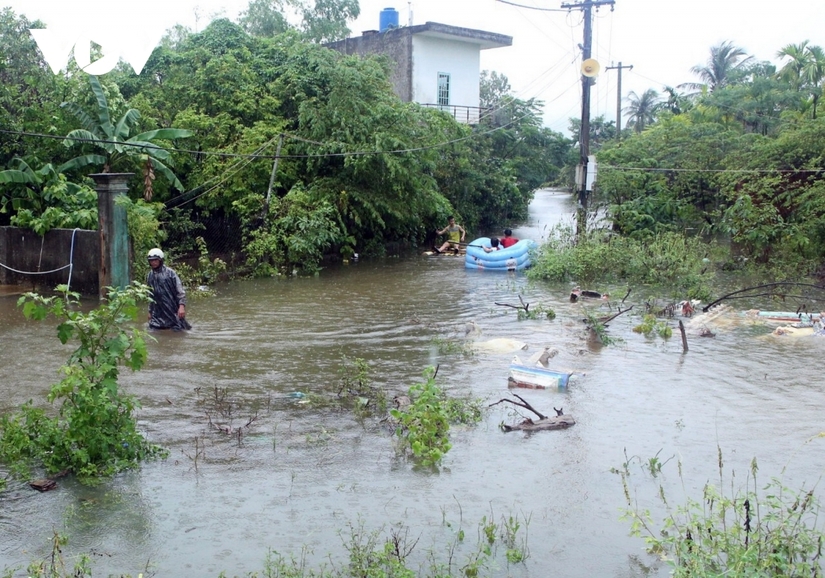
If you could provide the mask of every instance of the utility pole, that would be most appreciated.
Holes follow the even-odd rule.
[[[605,70],[618,69],[617,98],[617,111],[616,116],[617,140],[621,140],[621,114],[622,106],[621,108],[622,96],[622,69],[626,68],[632,71],[633,65],[627,65],[623,66],[621,60],[617,66],[609,66],[605,68]]]
[[[588,194],[587,189],[587,172],[589,152],[590,122],[590,88],[593,82],[591,77],[582,73],[582,109],[580,135],[580,163],[577,170],[581,182],[578,197],[577,220],[577,234],[584,233],[586,228]],[[581,10],[584,14],[584,40],[581,46],[583,62],[591,58],[592,34],[592,8],[609,4],[613,10],[614,0],[583,0],[577,3],[562,3],[561,7],[570,10]]]

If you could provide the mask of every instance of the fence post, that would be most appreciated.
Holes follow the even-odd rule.
[[[124,288],[130,284],[130,253],[127,218],[125,208],[115,203],[116,197],[127,194],[128,188],[127,181],[135,173],[99,173],[90,175],[95,180],[95,188],[98,194],[98,208],[100,245],[99,296],[103,299],[106,295],[106,287]]]

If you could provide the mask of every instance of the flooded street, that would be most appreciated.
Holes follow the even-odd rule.
[[[325,270],[319,277],[241,281],[218,287],[215,298],[191,298],[186,315],[195,328],[187,334],[155,333],[146,368],[137,373],[122,372],[121,387],[141,399],[140,424],[150,440],[170,449],[170,456],[90,489],[63,478],[57,490],[41,494],[16,481],[0,497],[0,568],[19,566],[48,553],[53,530],[68,534],[68,552],[91,552],[96,575],[122,573],[169,576],[239,575],[261,569],[268,550],[299,557],[305,545],[312,563],[340,557],[351,526],[377,530],[405,525],[418,544],[413,559],[425,561],[428,550],[443,552],[461,526],[472,550],[481,517],[519,515],[529,519],[527,563],[495,568],[495,576],[566,577],[665,575],[620,517],[625,501],[620,477],[610,471],[631,458],[631,488],[644,507],[653,507],[660,482],[678,505],[685,496],[675,463],[682,461],[686,491],[696,499],[704,482],[718,480],[717,445],[725,456],[725,467],[743,484],[751,458],[758,458],[762,483],[779,474],[792,489],[816,484],[825,469],[824,440],[814,439],[823,429],[823,338],[771,337],[771,326],[735,322],[715,327],[716,338],[690,337],[690,352],[684,356],[675,320],[671,340],[649,339],[631,331],[641,318],[627,313],[610,323],[610,334],[625,341],[608,347],[593,346],[585,338],[583,306],[595,311],[601,304],[570,304],[570,285],[531,284],[521,275],[464,269],[463,258],[413,256],[362,261]],[[359,422],[352,414],[299,402],[290,392],[328,394],[337,390],[342,357],[367,359],[373,381],[394,395],[419,382],[426,367],[440,365],[436,382],[452,394],[481,397],[492,403],[508,395],[508,364],[516,352],[523,360],[546,346],[559,350],[550,366],[583,373],[563,391],[517,391],[544,414],[560,407],[578,423],[563,431],[502,433],[498,424],[520,421],[510,406],[496,405],[480,426],[451,429],[453,446],[438,471],[421,470],[397,456],[389,429],[373,420]],[[12,297],[0,297],[0,412],[9,412],[31,398],[40,403],[71,350],[58,342],[53,322],[26,322]],[[527,221],[513,235],[541,240],[556,221],[569,219],[573,211],[569,195],[540,191]],[[435,339],[463,342],[470,321],[481,329],[474,343],[507,337],[527,344],[527,351],[478,351],[473,355],[439,352]],[[519,294],[528,304],[555,309],[556,320],[518,320],[515,310],[495,303],[519,304]],[[235,431],[254,418],[241,439],[210,426],[208,415]],[[668,464],[656,478],[640,466],[656,456]]]

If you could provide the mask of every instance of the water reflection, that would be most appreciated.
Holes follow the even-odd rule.
[[[529,517],[530,556],[525,565],[499,569],[501,576],[546,576],[550,569],[566,576],[631,576],[663,574],[618,516],[624,499],[619,477],[609,471],[629,458],[675,458],[655,480],[633,462],[631,484],[639,498],[653,503],[660,482],[682,496],[674,464],[681,459],[691,492],[715,476],[717,444],[731,469],[742,473],[755,455],[766,480],[787,465],[789,482],[813,482],[823,473],[821,441],[805,442],[820,432],[821,372],[802,370],[822,355],[823,341],[765,339],[768,329],[731,327],[717,332],[716,339],[691,339],[689,355],[682,355],[679,339],[647,339],[630,331],[638,319],[625,314],[611,323],[611,333],[625,343],[604,348],[589,348],[580,320],[587,305],[568,303],[569,285],[529,284],[523,276],[464,270],[460,259],[416,257],[365,261],[326,270],[319,278],[243,281],[220,287],[214,299],[193,299],[188,314],[195,327],[189,334],[156,333],[146,370],[123,374],[123,385],[141,399],[140,425],[151,439],[170,448],[171,456],[91,490],[62,480],[59,490],[39,495],[20,483],[0,497],[0,567],[22,564],[46,552],[53,527],[69,531],[72,551],[96,551],[95,566],[101,574],[153,570],[160,576],[237,574],[260,569],[268,548],[290,554],[310,546],[313,562],[344,551],[339,533],[360,520],[370,529],[403,522],[420,538],[419,559],[423,562],[428,548],[440,551],[454,538],[459,524],[473,537],[482,516],[520,513]],[[528,344],[524,357],[547,346],[560,350],[553,365],[586,374],[564,391],[527,391],[522,394],[540,411],[562,406],[578,423],[568,430],[532,434],[502,433],[497,424],[518,419],[511,408],[496,406],[481,427],[455,430],[453,447],[439,472],[420,471],[396,456],[390,432],[384,425],[307,404],[288,395],[295,391],[324,394],[337,387],[342,356],[369,360],[375,381],[394,394],[418,382],[425,367],[439,363],[439,382],[453,391],[496,401],[507,395],[507,366],[514,352],[485,352],[470,356],[438,354],[432,339],[458,337],[471,320],[482,330],[476,339],[511,338]],[[0,300],[0,405],[5,412],[31,398],[41,399],[70,350],[57,342],[53,324],[25,322],[10,298]],[[528,223],[513,230],[517,237],[537,237],[556,220],[572,215],[569,195],[537,194]],[[525,301],[556,309],[555,321],[518,321],[513,310],[496,306],[495,302],[517,302],[520,294]],[[256,416],[241,438],[209,426],[221,424],[233,432]]]

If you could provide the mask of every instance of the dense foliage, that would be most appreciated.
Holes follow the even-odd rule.
[[[682,93],[671,87],[663,87],[666,98],[651,92],[631,97],[625,112],[633,122],[620,141],[605,142],[599,151],[598,208],[607,212],[614,232],[641,240],[668,232],[730,238],[734,256],[805,275],[821,264],[825,248],[825,196],[823,192],[823,140],[825,124],[815,115],[825,79],[825,58],[821,48],[804,43],[783,47],[776,56],[786,60],[780,68],[768,62],[756,62],[729,41],[713,47],[707,63],[691,69],[703,82],[680,85],[692,92]]]
[[[253,0],[236,23],[219,18],[198,34],[179,26],[169,32],[138,76],[126,64],[97,79],[70,67],[66,74],[52,75],[28,34],[15,33],[33,24],[7,10],[0,21],[0,35],[11,53],[27,54],[4,77],[3,96],[15,116],[6,126],[43,137],[4,133],[0,137],[0,168],[55,166],[37,178],[0,173],[0,205],[22,225],[41,219],[40,231],[64,221],[40,218],[46,207],[33,207],[31,217],[18,218],[14,199],[25,199],[63,176],[70,186],[88,186],[91,171],[133,172],[129,196],[164,203],[158,216],[168,248],[179,254],[194,252],[192,231],[198,230],[211,253],[236,254],[247,271],[261,276],[289,270],[316,272],[325,257],[377,254],[423,244],[451,213],[469,230],[503,226],[524,217],[534,189],[558,176],[572,142],[540,126],[541,104],[510,98],[506,78],[496,77],[506,90],[491,91],[482,87],[490,111],[477,126],[461,125],[446,113],[399,100],[390,86],[386,59],[345,56],[317,43],[347,36],[346,21],[359,15],[354,0]],[[31,106],[31,83],[37,87],[38,106]],[[291,26],[289,15],[300,17],[300,25]],[[58,206],[64,214],[74,209]]]
[[[605,237],[602,231],[576,235],[570,228],[558,227],[551,231],[546,242],[537,253],[534,266],[528,271],[529,278],[553,281],[572,281],[583,284],[595,282],[626,282],[633,286],[646,285],[668,287],[676,299],[691,298],[707,299],[710,295],[710,282],[714,270],[710,267],[714,245],[706,243],[697,237],[689,237],[671,232],[661,232],[639,239],[633,237],[613,236]]]

